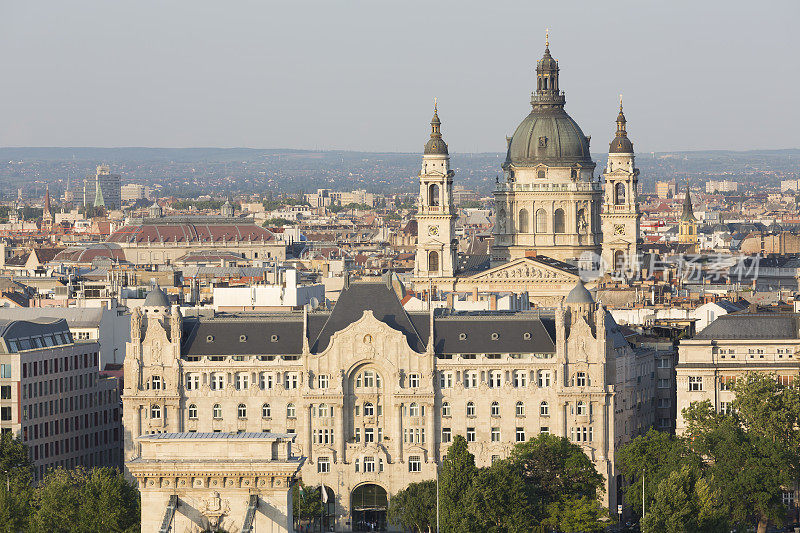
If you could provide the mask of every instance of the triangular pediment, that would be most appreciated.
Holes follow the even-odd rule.
[[[538,261],[532,258],[519,258],[479,273],[468,278],[472,280],[497,279],[509,279],[529,281],[568,281],[573,283],[577,283],[579,277],[576,273],[547,264]]]

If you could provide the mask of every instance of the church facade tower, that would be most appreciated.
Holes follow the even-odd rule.
[[[438,116],[438,109],[435,105],[434,113],[431,123],[431,131],[430,138],[425,146],[421,170],[419,174],[420,189],[416,219],[418,226],[418,235],[414,277],[450,278],[454,276],[456,268],[457,243],[454,237],[456,213],[453,203],[452,191],[454,171],[450,169],[448,148],[441,135],[441,122]]]
[[[627,138],[626,121],[621,102],[616,124],[616,136],[610,144],[607,166],[603,175],[605,182],[604,202],[601,216],[603,237],[602,256],[606,268],[618,272],[635,268],[638,244],[640,239],[640,214],[637,198],[639,170],[635,166],[633,143]]]
[[[507,139],[508,147],[507,156],[503,166],[503,178],[497,182],[494,194],[496,219],[491,261],[496,265],[533,254],[547,256],[560,260],[580,259],[585,254],[599,254],[602,238],[600,223],[600,209],[602,201],[602,185],[594,173],[595,165],[589,152],[589,139],[565,110],[565,95],[560,87],[558,62],[551,56],[548,41],[544,53],[536,67],[536,87],[531,99],[532,111],[519,125],[512,137]]]
[[[697,218],[694,216],[689,187],[687,184],[686,192],[683,203],[681,216],[679,222],[679,243],[686,246],[685,253],[698,253],[698,247]]]

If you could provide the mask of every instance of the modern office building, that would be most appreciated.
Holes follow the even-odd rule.
[[[66,320],[42,318],[35,320],[0,320],[0,430],[18,436],[28,448],[34,465],[36,478],[40,479],[49,468],[60,466],[71,468],[77,466],[121,466],[121,412],[117,379],[101,377],[99,373],[99,344],[95,341],[79,341],[74,339]]]

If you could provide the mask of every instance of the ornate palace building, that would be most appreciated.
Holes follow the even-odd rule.
[[[324,484],[329,495],[325,522],[347,532],[386,527],[385,505],[390,497],[411,482],[434,478],[441,458],[455,435],[464,434],[479,466],[507,456],[514,444],[544,432],[564,436],[581,446],[607,481],[606,504],[615,507],[618,499],[615,459],[617,449],[653,423],[653,353],[633,351],[604,307],[597,305],[583,285],[577,284],[559,308],[541,312],[406,313],[397,297],[399,287],[387,281],[348,283],[332,311],[305,313],[182,316],[158,288],[149,293],[142,312],[134,311],[125,365],[124,412],[126,462],[137,465],[141,456],[141,436],[163,433],[272,433],[297,435],[293,455],[307,458],[300,472],[306,485]],[[212,497],[194,492],[193,498]]]
[[[419,226],[414,285],[423,290],[432,287],[445,291],[492,291],[527,292],[537,305],[557,305],[578,281],[578,267],[583,259],[596,264],[601,257],[607,269],[627,268],[636,253],[640,237],[637,191],[639,170],[635,166],[633,146],[627,135],[626,120],[620,104],[615,137],[610,144],[608,162],[603,175],[595,175],[595,164],[590,155],[588,138],[565,110],[565,93],[560,89],[558,62],[550,55],[549,43],[536,67],[536,87],[531,99],[532,109],[508,139],[502,179],[498,179],[495,190],[495,227],[489,268],[475,268],[475,261],[457,255],[454,237],[456,212],[452,197],[454,174],[449,165],[448,145],[443,141],[438,110],[433,114],[431,137],[425,147],[420,175],[417,222]]]

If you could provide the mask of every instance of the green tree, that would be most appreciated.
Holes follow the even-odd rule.
[[[319,488],[307,486],[299,479],[292,487],[293,511],[293,516],[296,524],[302,521],[314,520],[320,517],[322,512],[322,507],[321,494]]]
[[[0,531],[10,533],[25,530],[29,518],[32,492],[30,485],[33,478],[33,466],[29,456],[27,448],[19,439],[15,438],[9,433],[4,433],[0,439],[0,493]]]
[[[585,496],[596,499],[603,489],[604,477],[597,472],[589,458],[578,445],[571,443],[568,439],[548,434],[540,434],[526,442],[517,444],[513,449],[510,459],[515,466],[519,468],[527,483],[538,486],[544,502],[553,502],[565,497],[569,498]]]
[[[602,531],[609,525],[605,520],[608,516],[608,512],[600,503],[598,499],[586,496],[563,498],[558,501],[550,503],[547,507],[547,516],[542,523],[565,533]]]
[[[642,502],[642,476],[645,476],[645,486],[646,506],[650,505],[654,497],[655,490],[659,483],[685,464],[699,468],[702,462],[700,457],[692,452],[687,445],[686,441],[669,434],[651,429],[644,435],[638,436],[621,450],[618,455],[620,470],[627,482],[623,489],[623,499],[626,504],[637,516],[641,516]]]
[[[412,483],[392,497],[389,502],[388,515],[390,520],[396,524],[400,524],[405,528],[417,533],[427,532],[435,528],[436,522],[436,484],[435,479],[416,483]]]
[[[783,487],[790,486],[797,478],[800,462],[800,449],[797,445],[799,412],[798,391],[781,385],[771,376],[754,373],[741,378],[735,386],[736,397],[733,403],[733,413],[729,415],[717,413],[709,401],[694,403],[683,412],[692,449],[706,459],[707,478],[711,480],[711,486],[719,495],[733,522],[744,523],[750,520],[757,521],[757,533],[765,533],[770,522],[780,525],[786,510],[780,498]]]
[[[90,470],[80,467],[70,470],[59,468],[51,470],[33,491],[33,511],[30,522],[31,528],[36,531],[89,533],[98,531],[131,533],[139,530],[140,510],[139,494],[135,487],[126,480],[120,472],[109,468],[97,468]]]
[[[266,220],[263,225],[265,227],[281,227],[289,225],[293,225],[297,223],[281,217],[277,217],[275,218],[271,218]]]
[[[714,493],[706,479],[702,477],[700,470],[695,466],[685,465],[678,470],[671,472],[668,477],[660,481],[653,497],[653,502],[647,511],[642,523],[642,533],[691,533],[699,531],[710,533],[726,533],[730,527],[725,510],[718,502],[718,495]]]
[[[526,484],[519,469],[509,460],[495,462],[491,467],[481,469],[475,477],[469,493],[469,509],[468,514],[480,531],[492,533],[502,533],[529,532],[536,526],[538,517],[532,511],[534,507],[529,499]]]
[[[440,523],[442,531],[463,532],[475,531],[475,526],[465,511],[469,499],[468,495],[477,472],[474,456],[469,452],[466,440],[462,435],[456,435],[444,458],[439,478],[440,482],[439,492],[440,498]]]

